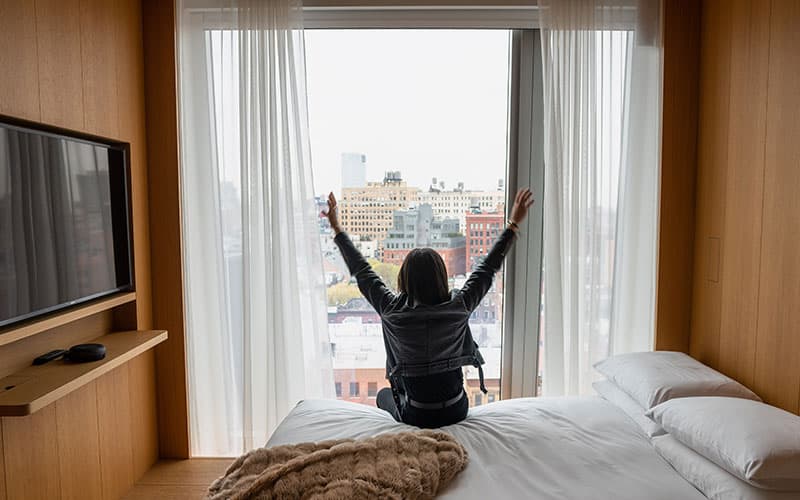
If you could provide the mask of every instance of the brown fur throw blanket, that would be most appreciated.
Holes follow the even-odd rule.
[[[229,467],[224,476],[214,481],[208,492],[208,499],[329,499],[431,499],[466,466],[468,459],[467,451],[450,435],[440,431],[423,430],[381,435],[361,440],[343,439],[257,449],[249,452],[239,458]]]

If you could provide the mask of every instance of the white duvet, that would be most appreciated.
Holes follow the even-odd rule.
[[[625,500],[662,499],[666,500],[703,499],[703,495],[678,475],[655,451],[653,447],[623,412],[599,397],[529,398],[501,401],[472,409],[467,419],[455,425],[441,428],[458,439],[470,453],[469,465],[439,497],[443,499],[603,499]],[[395,422],[387,412],[371,407],[333,400],[308,400],[298,404],[274,432],[267,446],[340,438],[359,438],[414,428]]]

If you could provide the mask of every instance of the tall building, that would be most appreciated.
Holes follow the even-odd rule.
[[[410,251],[415,248],[422,247],[431,247],[443,257],[449,276],[463,275],[466,270],[466,261],[465,238],[458,232],[459,224],[457,219],[441,219],[433,216],[432,207],[428,204],[422,204],[417,207],[407,210],[399,210],[394,212],[393,219],[393,227],[388,232],[384,246],[383,261],[400,265]]]
[[[357,187],[343,187],[340,205],[340,217],[343,229],[348,233],[360,235],[362,240],[375,239],[380,253],[383,248],[383,242],[389,229],[393,226],[393,213],[397,210],[404,210],[417,204],[419,189],[415,187],[409,187],[402,179],[399,171],[387,172],[383,180],[379,182],[368,182],[365,186]]]
[[[343,188],[354,188],[366,186],[366,155],[359,153],[341,153],[341,176]]]
[[[442,218],[455,218],[459,220],[459,232],[465,235],[466,214],[474,210],[487,211],[496,209],[497,205],[505,202],[505,193],[503,189],[484,191],[471,191],[463,189],[463,183],[459,183],[457,188],[449,191],[437,189],[432,185],[428,191],[420,193],[419,198],[420,203],[426,203],[432,206],[434,216]]]
[[[417,207],[406,210],[398,210],[393,213],[393,226],[388,232],[385,244],[385,249],[405,249],[409,250],[419,246],[428,246],[431,235],[431,224],[433,220],[432,207],[428,204],[422,204]]]
[[[504,227],[504,204],[500,203],[490,212],[486,212],[476,211],[465,215],[466,227],[465,235],[466,239],[466,259],[468,268],[473,269],[476,264],[488,253],[497,237],[500,235]]]

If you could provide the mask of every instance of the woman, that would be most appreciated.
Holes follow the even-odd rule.
[[[396,420],[420,427],[434,428],[459,422],[467,416],[469,403],[463,384],[462,366],[472,365],[479,369],[481,391],[485,392],[482,365],[484,361],[472,336],[468,322],[471,315],[491,286],[494,275],[498,271],[533,200],[530,189],[521,189],[516,196],[507,226],[483,261],[477,266],[461,290],[449,291],[445,264],[437,252],[429,248],[414,249],[405,258],[398,276],[398,295],[389,290],[339,225],[336,200],[332,192],[328,199],[328,210],[320,213],[329,219],[338,246],[352,276],[356,278],[360,291],[380,316],[387,357],[387,375],[392,389],[382,389],[377,396],[377,406],[390,413]]]

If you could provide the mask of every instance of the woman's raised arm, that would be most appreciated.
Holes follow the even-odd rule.
[[[461,290],[462,297],[466,308],[470,311],[475,309],[488,291],[491,286],[494,275],[499,270],[506,255],[512,244],[519,229],[519,224],[525,218],[530,207],[534,202],[532,193],[529,188],[519,190],[515,198],[515,202],[510,213],[507,228],[498,238],[490,251],[484,259],[471,274]]]
[[[335,234],[334,241],[337,245],[343,257],[351,275],[356,278],[359,289],[363,295],[376,311],[380,315],[388,303],[395,297],[363,256],[355,247],[347,234],[341,230],[338,218],[338,209],[335,197],[331,191],[328,198],[328,211],[322,211],[321,215],[327,217]]]

